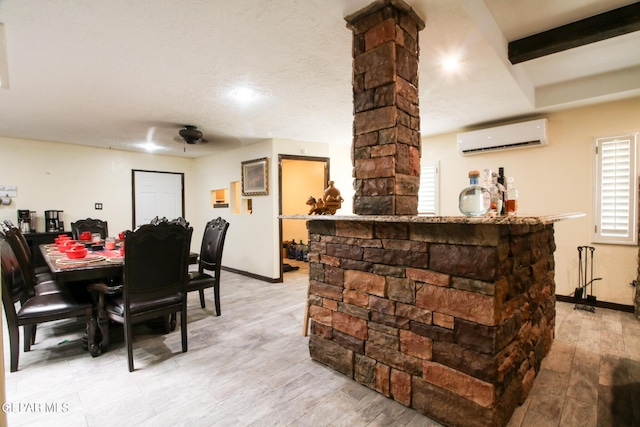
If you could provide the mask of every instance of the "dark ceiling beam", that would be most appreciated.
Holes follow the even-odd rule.
[[[610,38],[640,30],[640,1],[632,4],[559,27],[510,42],[508,46],[508,52],[510,63],[515,64]]]

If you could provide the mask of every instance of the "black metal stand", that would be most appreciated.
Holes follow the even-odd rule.
[[[592,283],[597,280],[603,280],[600,278],[593,278],[593,261],[595,248],[591,246],[579,246],[578,248],[579,258],[579,281],[578,286],[575,290],[574,297],[577,303],[574,307],[574,310],[583,310],[595,313],[595,308],[596,298],[593,294],[593,288]],[[586,295],[586,288],[589,287],[589,295]],[[585,300],[589,304],[584,304]]]

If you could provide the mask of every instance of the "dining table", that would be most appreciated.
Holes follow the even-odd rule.
[[[59,283],[64,283],[68,288],[76,293],[85,294],[90,297],[93,305],[92,316],[87,321],[87,333],[83,339],[86,343],[86,348],[93,357],[100,355],[103,347],[101,343],[103,334],[103,328],[108,328],[108,322],[98,322],[98,304],[97,300],[87,287],[88,283],[97,282],[103,282],[107,284],[117,284],[122,278],[124,262],[124,257],[120,250],[122,240],[117,241],[115,249],[111,250],[105,249],[104,245],[90,241],[76,240],[75,243],[82,244],[87,248],[87,255],[81,258],[70,258],[67,253],[61,252],[56,244],[43,244],[39,246],[41,254],[55,279]]]
[[[104,245],[89,241],[76,240],[76,243],[84,244],[87,249],[86,257],[74,259],[70,257],[65,253],[60,251],[56,244],[41,244],[39,248],[44,259],[55,279],[59,283],[64,283],[68,287],[83,286],[88,294],[87,284],[93,282],[103,282],[106,286],[122,284],[124,257],[120,250],[124,241],[117,239],[115,249],[110,250],[105,249]],[[92,318],[88,320],[88,324],[86,340],[88,350],[93,357],[98,356],[102,351],[101,341],[103,328],[108,328],[108,323],[98,322],[98,302],[95,295],[91,295],[94,307]],[[189,259],[189,264],[197,264],[199,253],[190,252]],[[95,334],[90,332],[95,330]]]
[[[120,251],[121,242],[116,244],[116,249],[112,250],[107,250],[101,245],[92,246],[90,242],[77,241],[87,246],[88,252],[85,257],[76,259],[69,258],[65,252],[59,252],[57,244],[44,244],[40,245],[40,250],[47,265],[57,281],[63,283],[80,282],[90,280],[102,280],[117,277],[121,277],[124,263],[124,258]]]

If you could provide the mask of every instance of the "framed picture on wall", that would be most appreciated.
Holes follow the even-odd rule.
[[[242,196],[268,195],[268,158],[262,158],[243,162],[242,163]]]

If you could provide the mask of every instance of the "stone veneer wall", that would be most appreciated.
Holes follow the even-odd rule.
[[[553,225],[435,224],[396,222],[390,216],[387,222],[351,220],[309,220],[310,261],[309,313],[311,319],[310,352],[312,358],[395,400],[447,425],[482,426],[502,426],[508,422],[516,406],[526,399],[543,359],[549,351],[554,335],[555,313],[554,250]]]
[[[420,178],[420,125],[418,83],[419,32],[425,25],[421,18],[403,0],[381,0],[373,3],[368,7],[345,18],[353,34],[353,82],[354,116],[352,153],[354,185],[353,212],[357,214],[386,215],[417,215],[419,182]]]

